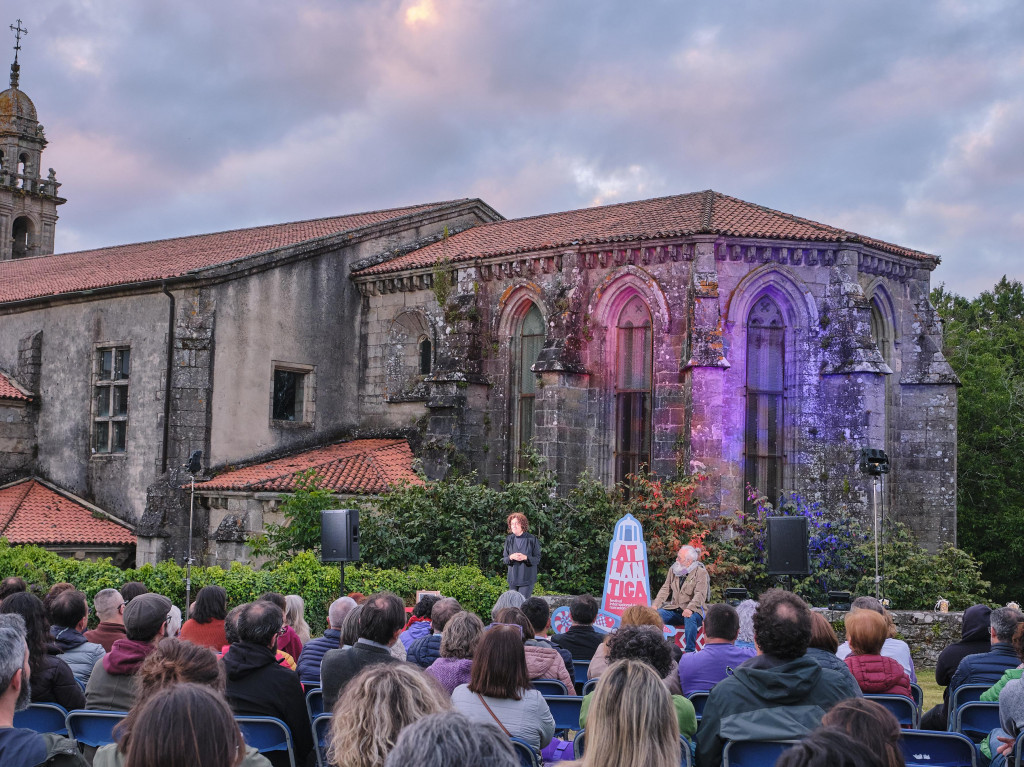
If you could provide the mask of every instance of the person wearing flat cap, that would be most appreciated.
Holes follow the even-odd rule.
[[[136,596],[125,606],[123,616],[126,638],[115,640],[109,652],[95,664],[85,691],[86,709],[128,711],[134,705],[136,694],[136,674],[145,659],[155,648],[157,644],[166,634],[166,629],[172,602],[166,597],[152,592]]]

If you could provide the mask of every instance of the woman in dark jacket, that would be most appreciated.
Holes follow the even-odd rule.
[[[530,597],[537,579],[538,566],[541,558],[540,544],[537,538],[528,532],[528,520],[524,514],[517,512],[509,515],[507,519],[509,534],[504,545],[503,560],[508,567],[508,588],[523,594],[526,599]]]
[[[31,702],[55,702],[68,710],[85,708],[85,697],[69,666],[57,656],[61,651],[52,641],[42,601],[30,592],[20,592],[7,596],[0,605],[0,613],[10,613],[22,615],[25,623],[31,676]]]

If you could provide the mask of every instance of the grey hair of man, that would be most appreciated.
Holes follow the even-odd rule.
[[[851,606],[851,610],[865,609],[884,615],[885,611],[884,607],[878,599],[872,596],[859,596],[852,601]]]
[[[349,611],[342,623],[340,630],[340,646],[353,646],[359,638],[359,620],[362,609],[362,605],[357,604],[354,608]]]
[[[471,659],[475,652],[476,647],[484,631],[483,621],[475,614],[468,611],[464,611],[455,615],[449,620],[442,633],[440,647],[440,657],[463,659]]]
[[[94,598],[93,602],[97,617],[101,621],[107,620],[116,616],[119,608],[124,603],[124,599],[117,589],[107,588],[98,592]]]
[[[1018,609],[1011,607],[1003,607],[993,610],[990,616],[990,627],[995,632],[996,640],[1001,643],[1011,643],[1018,624],[1024,620],[1024,614]]]
[[[509,608],[520,608],[526,600],[525,596],[519,592],[514,590],[507,590],[500,595],[497,600],[491,611],[492,621],[497,619],[495,617],[502,609]]]
[[[691,562],[699,560],[699,551],[694,547],[688,544],[680,547],[677,554],[682,554]]]
[[[0,614],[0,695],[8,690],[17,671],[26,669],[27,664],[26,660],[27,654],[26,630],[23,617],[16,613]],[[23,675],[21,686],[15,705],[15,711],[25,710],[30,702],[30,690],[29,679]]]
[[[465,715],[455,712],[446,712],[427,715],[403,728],[385,763],[385,767],[402,767],[413,763],[420,767],[477,767],[482,764],[491,767],[518,767],[520,762],[509,738],[494,724],[470,721]]]
[[[748,599],[740,602],[736,607],[740,625],[737,641],[744,642],[752,644],[754,642],[753,629],[753,617],[757,610],[758,606],[758,602],[752,599]]]
[[[331,603],[329,607],[328,616],[330,625],[332,629],[340,630],[344,621],[346,616],[358,605],[355,600],[347,596],[343,596]]]
[[[432,633],[438,634],[442,633],[450,619],[457,614],[463,611],[461,604],[454,597],[446,597],[441,599],[433,605],[430,616],[431,620]]]

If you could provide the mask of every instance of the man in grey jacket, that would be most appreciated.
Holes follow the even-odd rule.
[[[106,654],[101,644],[89,642],[84,635],[88,620],[87,594],[76,590],[69,590],[61,593],[52,600],[49,607],[49,617],[51,624],[51,634],[57,647],[62,651],[58,657],[67,663],[77,680],[84,684],[88,683],[94,664]]]

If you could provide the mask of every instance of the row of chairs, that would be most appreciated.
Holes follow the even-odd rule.
[[[62,734],[74,739],[81,745],[97,748],[115,742],[113,731],[116,726],[128,713],[120,711],[86,710],[67,711],[55,703],[34,703],[23,711],[16,712],[13,723],[15,727],[31,729],[37,732]],[[236,719],[246,744],[263,753],[275,751],[287,751],[291,766],[295,767],[295,753],[290,730],[284,722],[273,717],[243,716],[236,715]]]

